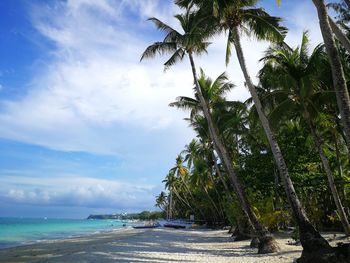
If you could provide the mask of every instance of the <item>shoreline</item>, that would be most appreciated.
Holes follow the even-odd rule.
[[[101,233],[80,237],[50,241],[10,248],[0,250],[0,262],[14,263],[31,262],[55,262],[76,263],[99,262],[103,263],[116,262],[209,262],[264,263],[291,262],[300,257],[302,249],[300,245],[292,245],[288,244],[291,240],[288,234],[283,233],[279,233],[275,235],[277,241],[281,247],[281,251],[270,254],[257,254],[257,249],[249,248],[250,240],[246,241],[233,242],[233,239],[227,230],[193,229],[168,229],[163,227],[154,229],[123,229],[106,233]],[[349,242],[346,239],[332,241],[332,246],[337,241]],[[326,234],[327,238],[331,238],[334,234]]]
[[[72,239],[76,239],[88,237],[92,237],[96,235],[102,235],[112,233],[116,233],[121,232],[124,230],[132,229],[132,226],[127,226],[125,227],[116,228],[110,229],[105,229],[97,230],[82,232],[78,232],[78,231],[73,234],[62,234],[61,236],[55,235],[51,238],[48,238],[32,240],[23,241],[3,242],[6,244],[13,243],[13,245],[8,245],[0,246],[0,250],[11,249],[19,248],[25,246],[30,246],[39,244],[44,243],[50,243],[63,241],[67,240],[68,241]],[[1,258],[0,261],[1,263]]]

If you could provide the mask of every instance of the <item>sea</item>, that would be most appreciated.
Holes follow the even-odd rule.
[[[128,223],[120,220],[99,220],[77,219],[63,219],[41,218],[0,218],[0,249],[46,241],[87,235],[92,234],[117,230],[127,227]]]

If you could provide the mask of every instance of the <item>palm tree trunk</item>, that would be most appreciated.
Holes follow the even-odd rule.
[[[334,182],[334,178],[330,168],[328,160],[324,153],[322,146],[322,142],[309,115],[305,113],[307,121],[313,137],[321,159],[324,169],[326,173],[329,184],[333,197],[335,203],[337,208],[339,218],[340,218],[342,224],[346,235],[350,237],[350,226],[343,206]]]
[[[224,214],[224,210],[222,206],[223,200],[222,196],[219,193],[218,188],[217,190],[217,185],[215,181],[212,173],[209,174],[209,179],[210,179],[213,185],[213,189],[218,199],[218,207],[220,218],[220,220],[224,221],[225,216]]]
[[[175,187],[174,186],[173,191],[174,193],[179,200],[180,201],[187,206],[190,210],[194,211],[193,207],[191,206],[186,197],[181,197],[181,196],[178,191],[177,191]]]
[[[244,213],[252,227],[252,228],[257,235],[259,239],[261,245],[259,247],[259,253],[271,253],[280,250],[276,242],[272,237],[268,230],[260,223],[251,206],[248,200],[245,192],[235,172],[230,158],[227,150],[219,136],[219,133],[211,117],[208,105],[203,96],[198,82],[197,77],[196,70],[192,54],[188,53],[191,65],[195,86],[200,102],[203,112],[208,124],[210,137],[212,139],[215,151],[217,152],[225,167],[227,172],[229,175],[232,182],[240,204]]]
[[[336,154],[337,167],[339,176],[341,177],[339,178],[343,178],[343,170],[342,166],[341,159],[340,151],[338,143],[338,139],[336,135],[336,131],[332,131],[332,135],[334,142]]]
[[[237,231],[235,241],[245,240],[246,238],[250,236],[251,230],[251,225],[246,217],[244,217],[244,223],[242,224],[238,218],[234,218],[233,220],[228,220],[231,222],[236,222]],[[225,180],[225,178],[223,174],[222,174],[218,165],[217,162],[214,152],[213,153],[213,159],[215,167],[216,172],[222,183],[227,194],[229,202],[234,202],[234,197],[233,197],[229,188]],[[230,230],[229,233],[233,233]],[[233,226],[230,227],[233,228]],[[248,226],[246,227],[243,226]]]
[[[186,182],[183,175],[180,174],[179,177],[180,177],[183,184],[185,188],[187,193],[188,193],[190,197],[193,201],[195,200],[193,195]],[[194,209],[192,206],[191,209],[194,214],[196,210],[200,213],[203,218],[205,218],[205,216],[201,209]],[[186,199],[189,204],[191,202],[188,202],[187,197]]]
[[[173,201],[172,190],[170,190],[169,202],[168,207],[168,218],[167,218],[168,220],[172,218],[172,205]]]
[[[220,214],[220,213],[219,209],[210,195],[210,193],[208,191],[207,187],[206,187],[204,182],[201,180],[200,180],[202,187],[202,188],[204,191],[207,197],[211,204],[212,204],[211,209],[213,213],[214,217],[214,218],[217,222],[219,218],[222,218]]]
[[[292,210],[295,219],[299,227],[301,244],[306,252],[310,252],[318,250],[321,248],[330,248],[328,243],[319,233],[311,223],[307,217],[305,212],[301,205],[294,188],[293,184],[289,175],[287,167],[281,151],[269,124],[268,120],[263,111],[261,103],[254,86],[248,73],[240,41],[240,37],[237,26],[232,29],[233,42],[236,50],[239,63],[247,85],[252,97],[262,125],[264,129],[280,174],[283,181],[288,200]]]
[[[346,83],[343,69],[330,26],[325,4],[323,0],[312,0],[317,10],[319,21],[321,31],[328,56],[331,65],[333,84],[336,94],[337,102],[341,117],[346,138],[346,141],[349,157],[350,160],[350,101]]]
[[[333,20],[328,15],[328,20],[331,28],[333,32],[337,38],[341,43],[346,50],[350,53],[350,42],[348,38],[347,37]]]
[[[344,0],[344,1],[350,10],[350,1],[348,0]]]
[[[342,196],[345,206],[345,212],[348,216],[349,214],[349,203],[347,200],[347,196],[344,185],[344,181],[342,164],[340,151],[338,141],[338,139],[336,135],[336,131],[332,132],[332,133],[335,146],[336,156],[337,165],[338,173],[342,181],[342,191],[341,189]]]

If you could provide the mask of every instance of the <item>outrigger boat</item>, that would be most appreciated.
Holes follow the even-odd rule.
[[[186,226],[181,224],[176,224],[172,223],[168,224],[169,223],[162,225],[165,227],[178,229],[182,229],[186,228]]]
[[[155,228],[160,227],[160,225],[157,221],[157,223],[150,225],[133,226],[134,229],[144,229]]]

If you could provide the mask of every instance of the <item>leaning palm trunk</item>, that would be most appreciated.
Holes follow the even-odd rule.
[[[195,65],[192,54],[190,52],[188,53],[191,65],[195,86],[203,112],[208,124],[209,132],[211,139],[212,139],[215,151],[217,152],[225,167],[227,172],[229,175],[232,182],[240,204],[245,216],[248,220],[253,230],[258,237],[260,242],[259,247],[259,253],[271,253],[279,250],[278,245],[269,232],[259,221],[257,217],[252,209],[245,192],[235,172],[230,158],[226,148],[223,143],[220,137],[217,128],[212,120],[208,105],[204,98],[198,83]]]
[[[185,188],[187,193],[189,194],[190,198],[194,201],[195,199],[189,187],[188,186],[186,180],[185,182],[184,176],[180,174],[180,177],[183,184]],[[195,213],[197,210],[198,212],[202,217],[203,218],[205,218],[205,216],[201,209],[196,208],[195,210],[193,207],[190,207],[193,213]],[[189,203],[188,200],[187,202]],[[186,199],[187,201],[187,198]]]
[[[350,100],[344,75],[343,67],[342,66],[339,55],[331,29],[324,1],[322,0],[312,0],[314,4],[317,9],[321,31],[328,56],[331,66],[332,76],[333,80],[333,84],[336,94],[337,102],[340,113],[344,131],[345,133],[346,141],[349,157],[350,160]]]
[[[345,49],[346,49],[349,54],[350,52],[350,42],[348,38],[347,37],[333,20],[328,15],[328,20],[331,28],[333,32],[337,38],[341,43]]]
[[[348,0],[344,0],[344,1],[350,10],[350,1]]]
[[[215,202],[211,196],[207,188],[204,183],[200,179],[200,183],[208,199],[212,205],[211,204],[211,209],[213,213],[215,221],[217,222],[222,219],[222,214],[221,214],[219,209],[215,203]]]
[[[338,215],[340,219],[344,229],[346,235],[349,236],[350,234],[350,227],[346,214],[335,185],[334,179],[327,157],[326,157],[322,147],[322,142],[309,115],[306,112],[306,118],[312,135],[314,139],[315,144],[318,150],[323,166],[326,173],[329,184],[333,197],[335,203],[337,208]]]
[[[284,185],[288,200],[292,210],[295,219],[299,227],[300,235],[300,240],[304,250],[308,252],[314,251],[323,248],[330,248],[328,243],[313,226],[307,217],[305,212],[300,203],[289,175],[287,167],[281,151],[269,124],[268,120],[263,111],[261,103],[254,86],[248,73],[240,41],[240,37],[237,26],[232,29],[233,41],[237,55],[245,80],[254,102],[259,118],[264,129],[280,174]]]
[[[234,234],[236,237],[235,236],[235,241],[239,241],[249,239],[251,230],[251,224],[247,223],[250,222],[244,216],[244,222],[242,223],[240,219],[236,218],[232,218],[234,219],[232,220],[236,222],[236,229]],[[214,160],[215,169],[223,185],[228,197],[229,202],[233,203],[235,199],[234,198],[231,194],[231,192],[225,180],[224,176],[221,172],[219,167],[214,153],[213,154],[213,162]],[[234,227],[232,225],[229,233],[232,233],[231,229]]]
[[[194,211],[193,207],[190,204],[186,197],[181,197],[181,196],[175,187],[173,187],[172,191],[173,191],[175,195],[179,200],[180,201],[187,206],[190,210]]]
[[[213,184],[213,189],[218,199],[218,207],[220,218],[220,220],[224,221],[224,211],[222,206],[222,202],[223,200],[216,186],[216,184],[212,174],[209,174],[209,177]]]
[[[338,139],[335,132],[333,130],[332,135],[334,141],[336,154],[337,167],[339,176],[342,180],[342,189],[341,191],[343,200],[345,204],[345,209],[346,209],[345,213],[348,215],[350,215],[349,211],[349,202],[347,202],[347,196],[344,185],[344,180],[342,164],[340,151],[338,141]]]

